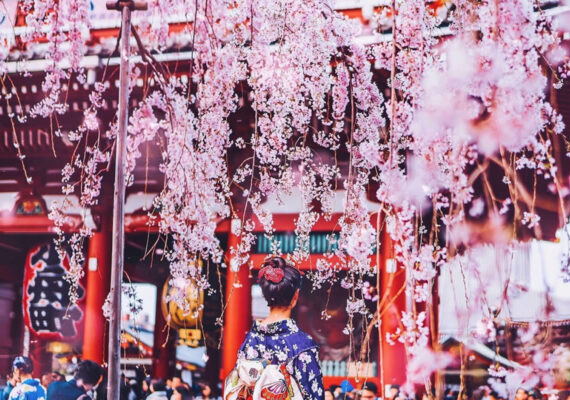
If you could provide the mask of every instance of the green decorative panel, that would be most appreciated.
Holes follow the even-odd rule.
[[[333,235],[334,239],[338,239],[338,233],[316,232],[309,235],[309,248],[311,254],[323,254],[337,248],[336,240],[333,245],[329,241],[329,236]],[[273,237],[274,241],[279,243],[281,252],[285,254],[293,253],[295,249],[297,237],[292,233],[275,233]],[[256,254],[271,254],[271,241],[262,233],[257,233]]]

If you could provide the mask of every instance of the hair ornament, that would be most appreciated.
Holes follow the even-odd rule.
[[[271,265],[267,265],[261,269],[259,275],[259,280],[263,279],[264,278],[269,281],[273,283],[279,283],[283,280],[284,276],[284,272],[282,268],[276,268]]]

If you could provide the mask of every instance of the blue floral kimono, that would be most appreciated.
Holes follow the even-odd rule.
[[[289,372],[295,378],[299,385],[305,400],[324,400],[324,391],[321,371],[318,361],[318,346],[310,336],[300,330],[293,319],[289,319],[265,325],[255,321],[239,351],[238,358],[251,360],[258,359],[267,360],[274,364],[286,364]]]
[[[19,384],[11,391],[9,396],[9,400],[46,400],[46,392],[45,390],[38,380],[32,379],[30,378],[25,380]]]

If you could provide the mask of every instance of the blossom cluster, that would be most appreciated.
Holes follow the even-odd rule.
[[[367,11],[369,42],[361,41],[362,25],[336,11],[333,0],[152,0],[145,17],[135,25],[144,47],[137,50],[144,63],[154,65],[150,77],[156,82],[132,111],[128,125],[127,184],[146,144],[157,145],[164,184],[149,213],[149,221],[174,240],[165,253],[173,278],[190,288],[209,288],[199,260],[208,260],[236,270],[249,263],[257,220],[278,254],[273,217],[263,204],[271,195],[281,200],[298,189],[303,207],[296,220],[296,249],[289,257],[298,264],[310,259],[310,233],[319,219],[331,219],[337,194],[344,196],[344,209],[338,221],[339,234],[336,246],[321,257],[311,275],[316,289],[336,282],[349,291],[347,307],[350,322],[359,314],[368,322],[377,323],[386,293],[371,290],[371,280],[382,266],[373,264],[374,252],[384,251],[379,232],[385,230],[393,243],[395,269],[406,270],[406,293],[414,303],[436,308],[432,290],[442,266],[470,265],[468,248],[479,243],[501,243],[514,240],[523,227],[539,236],[541,219],[533,196],[520,184],[522,171],[530,169],[560,198],[562,215],[564,198],[570,193],[566,183],[559,180],[554,144],[565,125],[545,92],[559,88],[569,66],[555,22],[534,0],[462,0],[438,2],[442,7],[434,11],[431,1],[394,0],[392,4]],[[81,66],[89,27],[89,1],[24,0],[20,8],[26,15],[27,30],[20,40],[30,48],[44,41],[49,45],[43,89],[46,97],[31,110],[28,116],[52,118],[68,112],[63,85],[72,76],[82,83],[87,73]],[[64,135],[79,148],[62,172],[63,195],[78,195],[82,209],[93,207],[100,197],[102,176],[112,160],[118,125],[100,126],[98,114],[104,103],[105,83],[95,83],[81,125]],[[410,352],[410,378],[415,384],[426,379],[418,366],[428,361],[439,368],[449,362],[444,356],[422,350],[428,343],[427,313],[410,311],[401,315],[402,328],[386,337],[403,343]],[[187,75],[167,74],[150,57],[168,50],[178,34],[191,37],[192,54]],[[70,279],[76,285],[83,273],[82,242],[92,233],[88,226],[73,234]],[[232,219],[232,231],[240,240],[229,252],[232,262],[228,264],[215,231],[221,219]],[[230,117],[249,106],[254,117],[248,135],[234,131]],[[68,202],[64,201],[50,210],[62,247]],[[499,168],[509,194],[500,198],[490,181],[492,168]],[[182,33],[169,30],[171,16],[186,16]],[[227,159],[233,152],[250,155],[235,169]],[[128,73],[132,84],[142,75],[135,64]],[[482,333],[493,330],[488,318],[481,323]],[[184,286],[177,300],[184,306]]]

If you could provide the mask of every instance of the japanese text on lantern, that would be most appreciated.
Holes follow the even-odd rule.
[[[55,339],[72,338],[77,335],[77,324],[83,319],[83,313],[77,304],[72,304],[69,297],[70,282],[64,278],[69,265],[69,261],[66,255],[61,261],[54,245],[46,244],[34,248],[29,252],[26,261],[25,269],[23,302],[25,324],[39,337]],[[77,295],[80,300],[84,296],[84,288],[80,285],[77,289]]]

